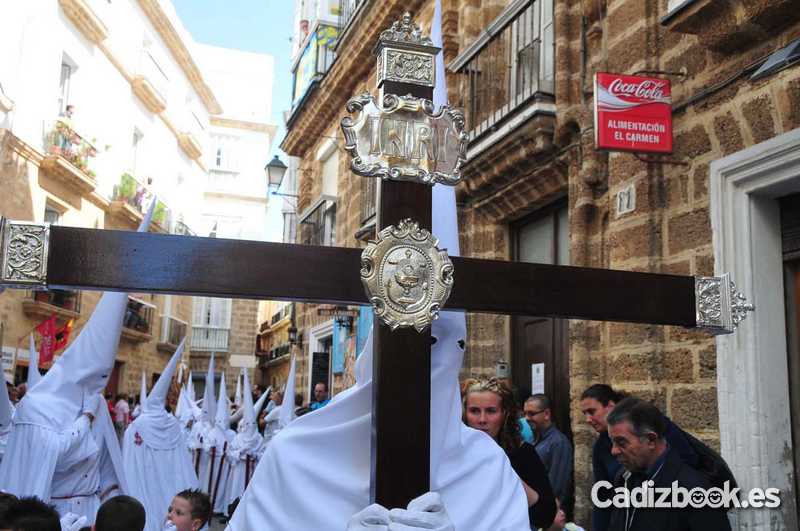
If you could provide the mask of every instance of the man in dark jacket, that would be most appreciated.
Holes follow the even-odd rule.
[[[636,488],[648,486],[652,489],[679,487],[685,489],[687,506],[683,508],[673,507],[669,508],[637,507],[630,503],[625,507],[615,506],[612,510],[609,530],[617,531],[730,531],[730,524],[725,510],[694,506],[695,497],[687,494],[695,488],[710,489],[712,485],[700,473],[684,462],[675,450],[671,448],[666,439],[666,423],[659,409],[648,402],[633,398],[626,398],[618,403],[607,416],[608,434],[612,444],[611,452],[626,469],[617,475],[614,485],[616,489],[622,488],[630,493]],[[654,490],[653,500],[658,501],[660,497],[658,490]],[[674,502],[676,498],[669,496],[665,501]]]
[[[580,408],[587,422],[599,435],[592,449],[592,457],[593,479],[595,483],[602,481],[613,483],[623,467],[612,454],[612,442],[608,435],[606,418],[613,410],[616,404],[623,400],[627,395],[616,391],[606,384],[594,384],[585,390],[580,399]],[[699,458],[681,429],[673,423],[668,418],[664,417],[666,432],[665,438],[672,451],[677,453],[683,461],[692,467],[697,469]],[[592,531],[608,531],[611,512],[611,508],[592,507]]]

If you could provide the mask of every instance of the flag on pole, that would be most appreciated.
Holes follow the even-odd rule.
[[[63,327],[60,328],[56,331],[55,336],[54,353],[66,347],[71,333],[74,322],[74,320],[70,318]]]
[[[36,327],[36,331],[40,334],[42,338],[39,351],[39,364],[48,363],[52,361],[55,350],[56,338],[56,318],[54,313],[51,317],[42,322]]]

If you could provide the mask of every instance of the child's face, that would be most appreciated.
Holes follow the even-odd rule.
[[[189,501],[181,497],[176,496],[173,499],[168,510],[167,517],[167,521],[172,522],[175,526],[177,531],[197,531],[201,528],[201,523],[200,519],[192,519],[191,512],[191,505]]]

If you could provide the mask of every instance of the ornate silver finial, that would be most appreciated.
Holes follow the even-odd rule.
[[[423,35],[420,26],[414,23],[410,12],[405,12],[400,21],[395,21],[389,29],[383,31],[380,36],[380,41],[385,43],[394,42],[408,43],[425,46],[434,46],[433,41],[428,37]]]
[[[378,87],[385,81],[392,81],[428,87],[433,87],[435,82],[435,74],[434,59],[441,49],[435,46],[430,38],[422,34],[420,27],[413,22],[410,13],[406,12],[400,21],[396,21],[390,28],[382,32],[376,47]]]
[[[710,277],[695,277],[696,311],[696,326],[715,334],[729,334],[734,332],[739,324],[747,317],[747,313],[755,310],[754,305],[747,303],[746,297],[737,290],[734,282],[729,279],[729,274],[726,273],[720,276]]]
[[[0,217],[0,285],[5,285],[9,287],[28,288],[39,286],[46,286],[47,261],[49,244],[50,224],[13,221]]]
[[[378,235],[377,240],[371,241],[361,254],[361,279],[369,300],[373,305],[376,316],[392,329],[413,327],[419,332],[426,330],[439,315],[440,310],[448,298],[453,284],[453,266],[445,250],[437,250],[438,240],[426,230],[419,227],[418,223],[409,219],[404,219],[398,225],[384,228]]]

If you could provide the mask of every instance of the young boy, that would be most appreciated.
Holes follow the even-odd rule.
[[[188,489],[180,492],[174,497],[168,510],[165,529],[174,528],[175,531],[199,531],[204,525],[208,523],[212,515],[211,505],[210,500],[208,495],[196,489]],[[172,524],[171,528],[168,524]]]

